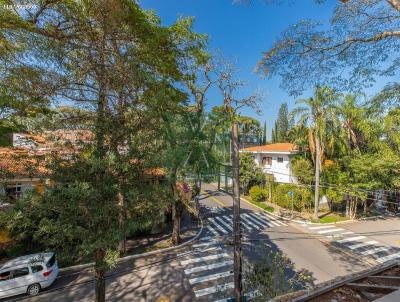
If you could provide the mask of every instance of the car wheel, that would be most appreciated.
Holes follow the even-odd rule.
[[[28,287],[27,292],[29,295],[33,296],[37,295],[40,291],[40,285],[38,284],[33,284]]]

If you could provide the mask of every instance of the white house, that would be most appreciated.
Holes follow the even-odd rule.
[[[287,183],[295,183],[297,182],[295,178],[292,174],[290,163],[290,159],[294,154],[300,153],[296,145],[289,143],[276,143],[274,144],[269,144],[261,146],[256,146],[245,148],[240,150],[241,153],[252,153],[256,162],[257,166],[261,167],[266,174],[271,174],[276,182]]]

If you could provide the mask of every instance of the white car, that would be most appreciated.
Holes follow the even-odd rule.
[[[0,298],[2,298],[22,294],[37,295],[41,289],[48,287],[55,281],[59,271],[55,255],[54,253],[39,253],[19,257],[9,261],[0,268]]]

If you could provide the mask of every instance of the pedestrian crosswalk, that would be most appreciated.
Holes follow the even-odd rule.
[[[217,237],[227,235],[231,235],[233,231],[233,216],[231,212],[226,209],[221,210],[209,210],[213,214],[206,218],[206,224],[205,228],[206,232],[199,242],[197,242],[191,246],[191,250],[184,253],[178,254],[180,264],[189,283],[192,287],[196,301],[215,301],[224,302],[231,301],[234,286],[233,281],[233,247],[230,245],[226,245]],[[264,229],[282,226],[287,226],[285,221],[267,213],[257,213],[249,211],[241,211],[241,219],[240,224],[243,231],[247,232],[260,231]]]
[[[338,227],[335,225],[315,225],[303,224],[303,226],[309,230],[309,232],[326,237],[333,240],[333,243],[350,250],[354,253],[362,256],[369,257],[378,262],[381,263],[392,260],[400,259],[400,250],[399,248],[379,243],[378,241],[372,240],[366,236]]]
[[[193,287],[193,291],[197,301],[209,301],[218,300],[232,295],[233,283],[233,252],[231,247],[222,245],[222,243],[208,239],[196,244],[192,245],[192,252],[185,254],[181,257],[180,264],[185,267],[184,271],[189,283]]]
[[[288,226],[285,222],[280,219],[266,213],[243,212],[240,216],[241,216],[241,224],[242,230],[251,232],[257,230],[261,230],[265,228],[268,228],[280,226]],[[233,231],[233,214],[226,214],[213,217],[208,217],[207,219],[209,223],[206,227],[211,234],[215,236],[231,234]]]

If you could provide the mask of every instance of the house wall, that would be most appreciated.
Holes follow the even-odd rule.
[[[269,174],[273,174],[276,182],[287,183],[296,183],[296,179],[292,175],[290,164],[290,154],[268,153],[259,153],[255,155],[255,161],[257,165],[263,169],[264,173]],[[262,162],[263,157],[271,157],[272,159],[271,165],[263,165]],[[278,158],[282,158],[284,162],[278,162]]]

